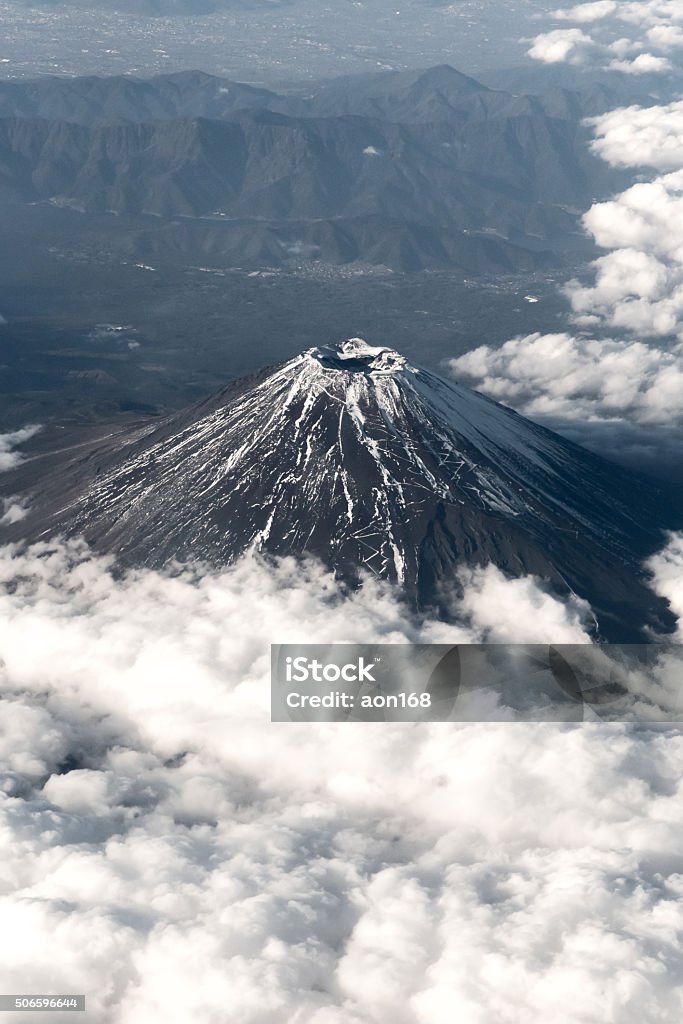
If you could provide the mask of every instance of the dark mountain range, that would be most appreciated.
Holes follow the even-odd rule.
[[[549,64],[530,62],[511,68],[482,71],[478,78],[492,89],[527,95],[546,97],[559,92],[579,96],[587,114],[591,113],[590,107],[595,107],[593,112],[597,114],[619,106],[634,105],[654,105],[679,98],[683,87],[683,69],[674,66],[664,75],[656,73],[637,75],[617,71],[613,68],[594,68],[563,63]]]
[[[187,254],[194,261],[206,250],[237,265],[281,265],[301,255],[334,264],[358,261],[405,271],[456,266],[468,274],[528,270],[549,259],[538,250],[577,248],[580,215],[597,197],[617,191],[628,179],[590,154],[580,94],[560,91],[547,97],[519,96],[491,89],[446,65],[419,72],[400,72],[332,80],[298,93],[280,94],[195,72],[140,80],[127,77],[0,82],[0,155],[0,202],[48,202],[83,213],[113,213],[130,218],[156,218],[177,223],[130,231],[130,251],[143,236],[150,255],[168,242],[174,251],[194,237],[198,246]],[[203,219],[202,228],[188,230],[176,219]]]
[[[618,105],[617,94],[603,83],[589,83],[585,89],[553,86],[532,95],[520,89],[491,88],[449,66],[445,65],[419,71],[392,72],[335,78],[282,93],[194,71],[139,79],[129,76],[67,78],[47,75],[39,79],[0,81],[0,117],[35,118],[72,121],[87,125],[126,121],[142,122],[191,118],[223,119],[241,110],[268,109],[294,117],[322,117],[355,115],[404,123],[421,123],[446,120],[457,123],[525,116],[558,118],[579,121],[582,117],[599,113]],[[633,89],[628,98],[642,94],[646,101],[648,93]]]
[[[537,94],[528,94],[523,91],[491,88],[446,64],[419,71],[392,72],[336,78],[318,85],[303,95],[287,95],[269,100],[269,107],[285,113],[312,116],[336,116],[352,114],[403,123],[419,123],[447,121],[459,124],[475,121],[501,120],[520,117],[555,118],[577,121],[586,116],[603,112],[615,104],[608,90],[593,89],[589,90],[552,88]]]
[[[49,75],[33,81],[13,80],[0,82],[0,117],[29,118],[70,121],[88,125],[125,121],[142,122],[202,117],[212,119],[221,119],[239,110],[276,108],[284,100],[275,92],[219,78],[197,71],[158,76],[148,79],[138,79],[127,76],[98,77],[94,76],[71,78]]]
[[[579,126],[571,122],[521,117],[499,122],[475,122],[459,127],[446,123],[403,125],[357,117],[295,118],[263,111],[239,113],[224,121],[196,120],[88,127],[72,123],[17,119],[0,120],[0,198],[31,202],[46,200],[84,212],[171,217],[221,217],[281,221],[376,217],[433,228],[477,232],[523,244],[577,231],[576,214],[590,203],[597,185],[593,159],[578,141]]]
[[[24,521],[3,529],[2,539],[42,539],[59,534],[84,536],[97,550],[115,553],[126,564],[161,567],[176,559],[201,559],[220,567],[253,550],[276,555],[316,555],[348,582],[356,583],[364,571],[399,584],[418,607],[447,606],[446,593],[456,587],[459,566],[494,564],[513,577],[529,573],[545,578],[558,593],[574,592],[592,602],[602,636],[616,641],[637,640],[644,622],[662,629],[674,624],[665,603],[647,588],[641,561],[663,544],[661,504],[651,485],[478,394],[411,365],[398,353],[355,339],[337,346],[314,348],[279,366],[238,382],[203,403],[153,423],[114,432],[99,441],[31,459],[4,477],[6,492],[27,494],[31,510]]]
[[[199,259],[262,267],[295,265],[303,261],[320,260],[332,265],[365,264],[409,273],[446,267],[471,275],[498,273],[508,274],[546,269],[558,262],[546,251],[537,252],[492,236],[377,215],[323,219],[272,221],[264,219],[190,220],[164,222],[130,232],[121,253],[133,259],[157,260],[172,257],[179,259],[191,252]]]

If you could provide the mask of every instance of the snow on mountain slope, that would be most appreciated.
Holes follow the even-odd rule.
[[[364,571],[400,584],[418,606],[446,605],[461,566],[494,563],[513,576],[534,572],[559,590],[574,591],[594,603],[604,635],[627,637],[640,621],[666,622],[665,604],[648,592],[640,565],[662,542],[656,496],[638,479],[475,392],[412,365],[395,352],[355,339],[309,350],[282,365],[235,384],[200,405],[150,426],[118,434],[84,452],[80,448],[47,472],[38,458],[22,468],[29,492],[40,481],[41,507],[21,525],[33,538],[57,533],[83,534],[96,548],[114,552],[128,564],[162,565],[178,557],[225,565],[249,549],[276,555],[311,553],[335,568],[342,579],[357,580]]]

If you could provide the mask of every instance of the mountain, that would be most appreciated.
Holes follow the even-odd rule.
[[[0,188],[7,198],[48,199],[86,211],[165,216],[224,214],[232,216],[302,217],[381,214],[437,224],[456,219],[462,227],[523,231],[529,205],[544,207],[535,217],[534,230],[543,230],[543,221],[565,223],[560,210],[586,201],[591,185],[585,158],[564,122],[535,123],[527,118],[512,119],[497,127],[476,123],[459,129],[447,124],[401,125],[357,117],[321,118],[291,118],[273,112],[257,111],[234,114],[223,122],[203,119],[87,127],[72,123],[34,119],[0,119]]]
[[[477,122],[460,127],[446,123],[403,125],[357,117],[293,118],[267,111],[248,111],[218,122],[204,119],[96,126],[38,119],[5,119],[0,121],[0,200],[48,201],[84,212],[111,212],[125,216],[249,218],[283,221],[375,216],[459,231],[481,232],[538,248],[538,241],[577,230],[577,212],[588,205],[597,185],[590,157],[577,142],[577,126],[563,121],[512,118],[501,123]]]
[[[619,106],[637,105],[650,106],[672,101],[680,97],[683,86],[683,69],[674,66],[664,75],[657,73],[633,75],[607,67],[591,67],[564,63],[548,64],[529,62],[513,68],[482,71],[479,77],[482,83],[494,90],[542,97],[562,93],[580,97],[587,116],[603,113]]]
[[[37,118],[91,125],[130,121],[141,122],[195,118],[220,119],[242,109],[275,109],[287,102],[275,92],[217,77],[198,71],[191,71],[140,79],[126,75],[105,77],[89,76],[70,78],[59,76],[44,76],[40,79],[0,81],[0,118]]]
[[[386,266],[397,271],[456,268],[469,275],[532,270],[579,250],[588,258],[593,252],[580,227],[580,216],[596,198],[613,194],[631,181],[590,152],[581,94],[559,90],[547,96],[522,96],[490,88],[447,65],[432,68],[334,79],[284,94],[192,71],[144,80],[126,76],[0,82],[0,203],[49,203],[83,214],[111,213],[132,221],[127,254],[139,260],[169,247],[192,264],[208,251],[238,267],[288,266],[301,253],[329,265],[356,262]]]
[[[468,275],[500,273],[509,274],[546,269],[558,262],[548,252],[536,252],[498,237],[402,219],[373,215],[277,221],[263,218],[222,221],[193,220],[171,221],[130,232],[121,251],[131,259],[159,260],[174,256],[181,260],[189,251],[202,258],[258,267],[296,266],[307,260],[324,260],[326,264],[341,266],[348,264],[376,266],[409,273],[426,270],[457,269]]]
[[[617,641],[635,641],[644,622],[662,629],[674,625],[666,604],[647,588],[641,565],[664,542],[660,495],[647,483],[473,391],[411,364],[395,351],[356,340],[311,349],[283,364],[237,382],[199,405],[157,421],[111,433],[103,439],[31,459],[4,477],[8,493],[26,493],[31,511],[20,524],[3,528],[1,540],[82,535],[99,551],[114,552],[124,563],[160,567],[176,559],[197,559],[224,566],[251,549],[274,555],[316,555],[346,580],[355,583],[364,572],[398,583],[417,607],[447,609],[446,591],[456,589],[459,566],[494,564],[513,577],[529,573],[545,578],[558,593],[574,592],[592,602],[601,636]]]
[[[291,112],[320,116],[336,116],[351,114],[406,123],[432,122],[452,119],[471,120],[485,118],[512,98],[505,92],[498,93],[446,64],[424,70],[390,72],[335,78],[309,89],[297,108],[294,97],[287,97]]]
[[[619,96],[606,85],[587,81],[583,89],[577,81],[572,88],[559,88],[550,77],[544,89],[519,89],[513,75],[510,88],[492,88],[446,65],[415,71],[388,72],[338,77],[281,92],[195,71],[180,72],[139,79],[131,75],[70,77],[47,75],[35,80],[0,80],[0,118],[41,118],[93,125],[127,121],[140,122],[201,118],[222,120],[241,110],[270,110],[293,117],[333,117],[353,115],[410,124],[448,121],[459,124],[512,117],[548,117],[579,122],[583,117],[604,112],[618,105]],[[649,93],[634,87],[628,98],[647,101]]]

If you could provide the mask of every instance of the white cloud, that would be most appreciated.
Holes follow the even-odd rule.
[[[554,16],[560,20],[566,20],[584,24],[599,21],[617,12],[618,6],[616,0],[595,0],[595,2],[582,3],[567,10],[560,9],[554,12]]]
[[[0,500],[2,507],[2,511],[0,515],[0,525],[12,525],[24,519],[28,513],[28,509],[25,502],[22,498],[5,498]]]
[[[555,29],[537,36],[528,52],[532,58],[546,62],[595,63],[626,74],[659,74],[672,70],[672,65],[665,55],[683,46],[683,34],[678,27],[683,21],[683,7],[678,0],[653,0],[644,3],[614,2],[610,0],[599,0],[557,10],[552,14],[558,21],[572,23],[581,28]],[[627,52],[644,51],[632,61],[623,60]],[[614,53],[622,59],[612,60]],[[625,37],[624,31],[632,33]]]
[[[537,36],[528,54],[534,59],[547,63],[569,63],[574,64],[583,63],[596,47],[593,40],[580,29],[559,29]]]
[[[643,0],[643,2],[627,2],[619,5],[619,18],[623,21],[641,27],[660,24],[679,23],[683,22],[683,3],[679,0]]]
[[[677,533],[670,536],[669,543],[665,549],[649,560],[648,567],[653,575],[653,589],[662,596],[668,599],[674,612],[679,620],[679,640],[683,643],[683,534]]]
[[[665,52],[683,47],[683,29],[676,25],[658,24],[649,29],[647,33],[647,39],[654,47]]]
[[[664,172],[649,182],[639,182],[610,201],[595,204],[584,216],[585,227],[602,249],[611,250],[594,262],[595,280],[590,286],[574,280],[567,288],[578,322],[586,326],[601,322],[613,329],[621,329],[652,337],[675,336],[683,339],[683,114],[683,101],[658,107],[617,109],[591,121],[596,136],[592,146],[594,151],[613,166],[648,167]]]
[[[565,603],[560,602],[531,577],[510,580],[493,566],[460,574],[464,584],[464,595],[458,606],[459,618],[466,617],[472,625],[475,635],[482,630],[486,642],[552,643],[554,637],[563,636],[565,643],[583,644],[587,641],[586,622],[590,620],[591,610],[587,603],[574,596]]]
[[[612,70],[617,70],[630,75],[638,75],[658,73],[662,73],[672,69],[671,61],[666,57],[654,55],[650,53],[643,53],[631,60],[616,60],[611,62],[609,66]]]
[[[618,58],[622,59],[633,53],[638,53],[639,50],[642,50],[642,45],[627,37],[620,37],[609,44],[607,48],[607,52],[614,55]],[[611,63],[607,66],[613,69],[615,64]]]
[[[677,471],[683,362],[683,100],[659,106],[619,108],[589,121],[595,133],[592,150],[612,166],[656,170],[659,176],[636,184],[609,201],[597,203],[584,215],[584,226],[605,253],[592,264],[592,279],[571,280],[565,288],[573,309],[573,320],[581,334],[534,335],[510,340],[498,353],[484,346],[451,363],[453,370],[487,393],[556,428],[573,439],[633,465],[641,459],[658,471]],[[587,3],[554,12],[559,22],[574,22],[577,27],[544,34],[535,40],[530,55],[543,60],[589,61],[636,74],[670,69],[668,57],[683,41],[683,1],[645,3]],[[619,340],[634,334],[636,341]]]
[[[37,426],[27,426],[27,427],[5,434],[0,434],[0,472],[6,471],[13,468],[22,461],[22,455],[14,449],[28,440],[36,434],[40,428]]]
[[[683,168],[683,100],[660,106],[619,108],[589,121],[596,133],[591,147],[596,154],[613,166],[628,167],[650,167],[660,171],[675,171]]]
[[[543,335],[537,333],[512,339],[499,348],[483,346],[449,362],[451,371],[488,395],[532,417],[556,420],[625,420],[642,424],[683,426],[683,351],[680,347],[667,351],[638,342],[623,343],[613,340],[599,340],[572,336],[566,333]]]
[[[590,287],[573,280],[566,288],[580,323],[590,323],[595,316],[611,327],[653,336],[677,335],[682,338],[681,321],[683,314],[683,171],[677,171],[649,182],[635,185],[611,201],[594,205],[584,217],[584,224],[601,248],[613,250],[594,262],[595,281]],[[665,141],[661,140],[660,160],[673,159],[673,153]],[[612,137],[609,151],[616,155],[617,145]]]
[[[569,283],[567,289],[578,323],[588,326],[602,319],[608,326],[653,337],[680,334],[680,320],[683,303],[681,288],[683,282],[679,268],[670,268],[654,257],[634,249],[623,249],[602,257],[593,264],[596,274],[595,284],[586,287],[575,281]]]
[[[510,1024],[564,1023],[570,995],[573,1024],[592,1024],[597,1018],[635,1024],[679,1019],[683,1006],[680,942],[683,888],[677,868],[683,831],[679,783],[683,773],[683,735],[616,726],[462,725],[271,725],[268,716],[268,645],[271,640],[461,640],[492,632],[502,640],[523,621],[571,642],[581,637],[579,608],[564,609],[527,580],[507,586],[496,572],[472,574],[465,602],[467,627],[415,626],[387,589],[375,586],[343,599],[331,578],[311,564],[303,573],[287,561],[274,570],[252,561],[206,577],[188,571],[173,578],[141,570],[122,578],[81,544],[6,550],[0,560],[1,729],[2,915],[0,946],[5,990],[86,991],[89,1024],[138,1024],[162,1017],[173,1024],[238,1020],[247,1024],[385,1024],[447,1024],[457,1012],[469,1024],[505,1019]]]

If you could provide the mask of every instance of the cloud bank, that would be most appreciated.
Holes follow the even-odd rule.
[[[146,1024],[150,1021],[263,1024],[451,1024],[454,1012],[469,1024],[592,1024],[597,1018],[635,1024],[679,1019],[683,1006],[681,877],[683,734],[615,726],[471,725],[272,725],[269,721],[268,646],[269,642],[451,640],[518,634],[520,622],[570,641],[581,635],[581,609],[554,602],[529,579],[508,587],[495,571],[472,575],[460,627],[416,626],[388,589],[375,585],[345,598],[320,568],[246,561],[222,573],[116,573],[111,560],[92,557],[82,544],[4,549],[0,558],[1,811],[3,836],[0,957],[3,990],[86,992],[86,1024]]]
[[[594,127],[596,137],[592,144],[592,150],[613,166],[630,167],[647,167],[662,171],[680,170],[683,166],[683,100],[660,106],[619,108],[598,117],[590,119],[588,123]]]
[[[659,74],[671,71],[674,65],[670,56],[683,47],[683,8],[678,0],[645,0],[641,2],[617,2],[613,0],[598,0],[556,10],[553,14],[556,20],[573,27],[553,29],[537,36],[528,52],[533,59],[549,64],[557,63],[586,64],[605,67],[630,75]]]
[[[451,363],[452,371],[494,397],[553,425],[569,424],[576,440],[591,442],[591,426],[577,427],[581,421],[617,426],[610,443],[618,452],[625,442],[636,452],[654,451],[659,445],[650,428],[665,427],[671,431],[680,429],[683,368],[683,100],[657,106],[620,108],[590,120],[594,132],[593,151],[612,166],[659,172],[652,180],[639,182],[609,201],[597,203],[583,217],[584,227],[605,254],[592,263],[592,280],[571,280],[565,288],[580,334],[531,335],[510,340],[498,353],[485,346]],[[600,0],[555,12],[556,19],[580,26],[539,37],[531,54],[541,59],[574,61],[606,51],[605,33],[617,26],[628,26],[632,36],[615,39],[607,49],[645,70],[656,70],[649,56],[639,51],[652,44],[669,53],[683,44],[683,5],[678,2],[614,3]],[[665,462],[669,462],[681,439],[674,434],[659,440]],[[572,44],[562,56],[562,40]],[[622,336],[634,335],[637,340],[619,341]]]
[[[683,644],[683,534],[672,534],[665,549],[649,560],[648,567],[653,575],[653,588],[662,596],[668,599],[672,609],[679,621],[678,638]]]
[[[679,346],[669,351],[634,341],[599,340],[562,333],[546,335],[536,333],[511,339],[499,348],[482,346],[448,362],[453,374],[499,401],[512,406],[530,417],[579,421],[622,420],[648,425],[683,426],[683,349]]]
[[[596,135],[592,149],[613,166],[646,167],[669,172],[635,185],[610,201],[594,205],[584,217],[584,225],[600,247],[609,251],[594,263],[595,281],[590,286],[573,280],[567,289],[578,322],[587,325],[598,323],[653,337],[677,336],[683,341],[683,171],[683,103],[678,102],[659,107],[618,109],[592,121]]]
[[[618,109],[592,121],[596,135],[592,149],[613,166],[646,167],[668,172],[649,181],[636,184],[608,202],[595,204],[584,217],[584,225],[600,247],[609,251],[594,263],[595,281],[590,286],[573,280],[567,289],[578,322],[587,325],[598,323],[653,337],[676,336],[683,341],[683,151],[683,102],[677,102],[659,107]]]

